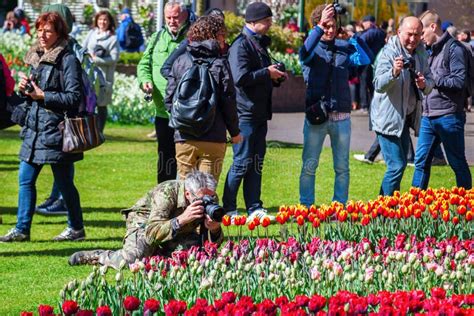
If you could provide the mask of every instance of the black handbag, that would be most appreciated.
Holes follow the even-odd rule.
[[[327,109],[329,108],[328,100],[329,101],[331,97],[330,95],[328,99],[324,94],[314,102],[306,101],[305,114],[306,118],[311,125],[318,125],[322,124],[327,121],[329,117]],[[332,74],[336,55],[335,44],[332,50],[332,54],[330,63],[330,67],[327,78],[325,88],[325,92],[331,94]]]

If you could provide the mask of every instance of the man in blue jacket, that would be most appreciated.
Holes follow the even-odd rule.
[[[138,25],[134,22],[129,8],[124,8],[121,13],[120,18],[121,22],[119,26],[116,31],[117,37],[121,51],[132,52],[139,52],[142,45],[143,45],[144,41],[141,31]],[[136,30],[130,30],[135,25]],[[127,41],[127,36],[129,38]]]
[[[349,67],[370,64],[373,57],[372,53],[363,40],[354,36],[347,41],[336,39],[337,33],[337,27],[335,11],[333,4],[317,6],[311,15],[313,28],[300,50],[300,59],[303,65],[303,72],[306,85],[306,105],[311,105],[323,98],[328,100],[326,109],[329,117],[327,121],[319,125],[312,125],[309,120],[305,118],[303,133],[304,133],[303,162],[300,178],[300,203],[309,206],[315,202],[315,174],[326,135],[330,135],[334,163],[335,179],[333,200],[344,203],[348,200],[349,176],[349,154],[351,130],[350,112],[351,108],[351,99],[348,80],[349,76]]]
[[[260,2],[254,2],[247,7],[245,17],[246,23],[240,35],[236,38],[229,51],[229,60],[236,89],[236,97],[240,131],[243,138],[241,143],[233,145],[233,162],[228,172],[224,188],[223,207],[231,215],[236,214],[237,205],[236,198],[242,179],[245,204],[250,220],[254,217],[263,218],[267,213],[260,198],[263,163],[266,150],[267,121],[271,119],[272,113],[272,90],[274,85],[278,85],[278,79],[286,77],[286,73],[278,70],[272,61],[268,51],[271,39],[266,35],[272,24],[272,13],[269,6]]]
[[[429,10],[420,16],[423,27],[422,41],[430,48],[431,54],[428,60],[435,84],[433,90],[422,100],[423,110],[415,159],[415,170],[412,185],[423,189],[427,188],[429,182],[432,158],[434,154],[434,150],[442,142],[449,164],[455,173],[457,186],[468,189],[472,188],[472,179],[465,155],[464,127],[466,122],[466,116],[464,108],[466,104],[468,77],[467,68],[468,60],[467,51],[462,44],[454,40],[448,32],[443,32],[441,28],[441,20],[438,14]],[[445,50],[449,50],[448,60],[444,60]]]

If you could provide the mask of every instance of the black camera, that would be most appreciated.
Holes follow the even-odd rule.
[[[145,101],[147,102],[151,102],[153,98],[152,99],[152,94],[150,93],[145,93],[144,98]]]
[[[214,197],[208,195],[204,195],[200,200],[202,201],[202,204],[201,204],[204,208],[206,214],[214,221],[218,222],[222,222],[222,218],[226,213],[223,207],[219,205],[216,201]]]
[[[278,63],[274,64],[276,69],[282,72],[286,72],[286,68],[285,64],[281,62],[276,62]],[[281,83],[285,81],[287,77],[283,76],[277,79],[278,84],[279,83]]]
[[[340,5],[338,0],[335,0],[333,3],[333,7],[335,11],[335,13],[339,15],[343,15],[346,14],[347,11],[346,8],[341,5]]]
[[[32,93],[34,90],[34,88],[32,84],[31,80],[28,80],[26,84],[25,85],[25,92],[30,93]]]
[[[415,62],[414,58],[408,57],[404,57],[403,60],[403,68],[408,70],[413,78],[418,78],[418,75],[416,69],[415,71],[416,66],[416,62]]]
[[[412,58],[404,57],[403,60],[403,68],[406,69],[415,69],[415,60]]]

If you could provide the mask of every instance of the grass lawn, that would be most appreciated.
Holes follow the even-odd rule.
[[[92,268],[85,266],[69,267],[66,260],[74,251],[98,248],[113,249],[120,248],[125,229],[119,210],[131,205],[156,183],[156,143],[146,137],[153,127],[108,125],[106,129],[107,142],[103,146],[85,154],[85,160],[76,163],[75,183],[80,193],[87,236],[87,241],[58,243],[50,240],[65,228],[65,217],[48,217],[37,214],[34,218],[31,234],[32,242],[26,243],[0,244],[0,315],[18,315],[22,310],[37,311],[38,304],[50,304],[56,307],[60,289],[73,278],[84,278]],[[298,181],[301,164],[301,146],[271,142],[268,146],[263,178],[262,197],[266,207],[274,211],[282,204],[293,204],[298,202]],[[0,213],[4,221],[0,226],[0,235],[15,225],[18,193],[18,154],[21,142],[18,137],[18,127],[0,131]],[[351,159],[350,198],[365,200],[376,197],[385,168],[384,164],[366,165]],[[317,175],[317,203],[327,203],[331,200],[334,177],[330,150],[324,149]],[[431,187],[450,187],[456,184],[454,175],[449,167],[434,167],[431,176]],[[37,182],[38,202],[42,202],[48,195],[53,181],[51,169],[46,165]],[[222,195],[225,176],[231,162],[231,150],[229,147],[218,190]],[[408,167],[402,185],[402,191],[409,189],[414,169]],[[243,200],[240,194],[238,203],[242,208]]]

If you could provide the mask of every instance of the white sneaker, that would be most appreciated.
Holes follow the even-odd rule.
[[[354,159],[355,159],[361,162],[369,164],[373,164],[373,161],[370,160],[364,157],[366,156],[363,154],[355,154],[353,155]]]
[[[247,219],[247,224],[253,221],[255,217],[259,218],[259,220],[261,220],[265,217],[269,218],[271,223],[275,223],[276,219],[275,216],[268,214],[267,210],[262,208],[258,208],[260,209],[257,209],[250,214]]]

